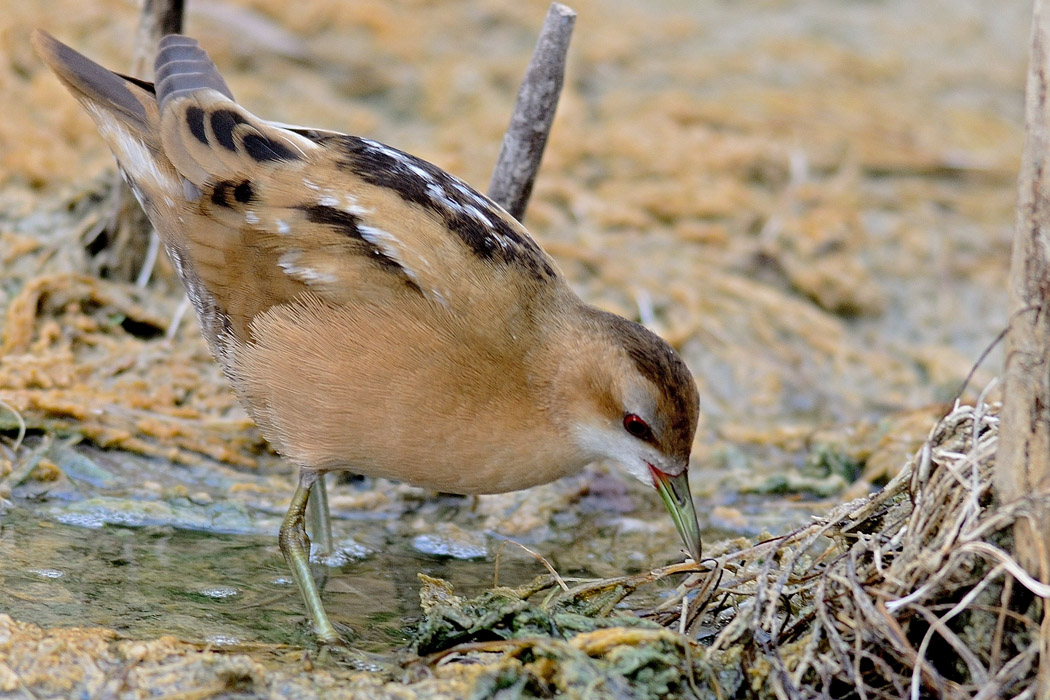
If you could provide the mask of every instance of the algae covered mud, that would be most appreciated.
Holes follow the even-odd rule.
[[[650,493],[598,466],[583,476],[526,492],[472,501],[357,480],[332,485],[332,505],[347,562],[328,570],[326,601],[331,615],[356,630],[356,644],[386,672],[359,673],[363,659],[304,661],[301,609],[272,539],[293,484],[289,468],[269,453],[214,368],[192,319],[173,325],[182,290],[162,262],[146,288],[98,277],[109,156],[89,124],[31,53],[28,32],[41,26],[109,65],[125,66],[137,8],[125,2],[59,0],[44,7],[16,2],[0,19],[6,45],[0,87],[9,109],[0,132],[0,303],[4,316],[0,385],[3,605],[0,690],[44,696],[138,692],[170,682],[170,692],[375,696],[388,681],[420,696],[485,697],[515,686],[519,696],[540,695],[567,679],[644,696],[704,695],[712,680],[697,664],[704,647],[682,647],[673,613],[608,623],[605,608],[565,609],[556,583],[524,600],[487,592],[497,584],[517,590],[548,570],[508,537],[544,556],[573,590],[585,579],[630,576],[679,560],[677,537]],[[565,92],[526,222],[587,300],[649,324],[679,347],[700,383],[703,417],[691,468],[711,554],[745,550],[749,543],[730,538],[787,532],[894,474],[929,432],[979,355],[1005,323],[1006,278],[1018,157],[1028,9],[994,2],[866,3],[776,2],[744,5],[663,0],[642,6],[594,0],[573,5],[579,12]],[[546,3],[281,3],[189,3],[188,28],[228,67],[234,93],[257,113],[374,137],[425,157],[478,186],[487,178]],[[444,588],[416,580],[417,572],[451,581],[461,598],[433,615],[479,634],[463,637],[477,669],[433,648],[415,650],[434,663],[389,670],[417,633],[419,589],[430,607]],[[644,584],[612,613],[655,612],[688,574]],[[478,596],[487,596],[497,629],[520,631],[528,643],[481,632]],[[716,672],[728,688],[740,666],[725,656]],[[997,368],[990,363],[973,384],[982,388]],[[691,635],[709,643],[718,625]],[[532,675],[523,680],[511,671],[529,663]],[[603,660],[602,681],[587,658]],[[22,420],[29,433],[13,451]]]

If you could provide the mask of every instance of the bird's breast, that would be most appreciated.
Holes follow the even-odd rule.
[[[243,402],[274,448],[298,464],[324,470],[342,469],[454,493],[491,493],[515,490],[547,482],[582,468],[586,462],[546,408],[544,376],[521,350],[522,338],[503,345],[481,331],[467,332],[461,324],[425,305],[332,307],[310,298],[271,310],[252,322],[252,341],[240,344],[234,354],[234,384]]]

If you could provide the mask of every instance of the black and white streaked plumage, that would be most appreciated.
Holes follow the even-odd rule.
[[[698,418],[698,392],[687,368],[669,344],[636,323],[588,306],[572,292],[557,266],[521,225],[491,200],[434,165],[370,139],[262,121],[238,105],[215,66],[193,39],[173,34],[162,40],[156,61],[156,85],[117,75],[39,31],[33,36],[38,52],[91,115],[136,196],[159,233],[201,320],[204,335],[249,413],[274,448],[302,468],[300,486],[282,532],[282,543],[323,640],[334,636],[312,583],[296,561],[305,540],[301,519],[307,488],[320,471],[343,469],[450,492],[483,493],[521,489],[575,472],[594,460],[611,459],[660,491],[693,558],[700,556],[699,532],[685,474]]]

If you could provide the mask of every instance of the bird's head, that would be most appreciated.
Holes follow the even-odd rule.
[[[619,464],[634,477],[655,487],[666,506],[691,556],[699,562],[701,549],[699,527],[687,479],[688,464],[699,415],[699,398],[694,378],[680,357],[668,343],[642,326],[615,315],[588,308],[587,320],[570,346],[575,349],[569,370],[575,379],[566,385],[573,394],[562,397],[569,406],[569,429],[579,449],[590,459],[606,459]]]

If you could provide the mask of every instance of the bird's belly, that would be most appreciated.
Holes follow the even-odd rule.
[[[435,420],[423,426],[393,417],[377,418],[367,426],[349,421],[341,423],[331,415],[314,414],[316,419],[309,423],[270,425],[263,432],[279,452],[297,464],[325,471],[344,470],[367,476],[384,478],[438,491],[465,494],[498,493],[522,489],[548,482],[577,471],[587,464],[555,436],[523,426],[499,426],[482,423],[467,427]]]
[[[404,461],[393,463],[386,459],[371,461],[364,459],[349,461],[339,460],[325,466],[321,470],[344,470],[368,476],[383,478],[446,493],[470,494],[503,493],[527,488],[552,481],[576,470],[572,469],[566,470],[563,465],[531,459],[527,463],[488,458],[481,462],[467,460],[451,462],[431,456],[412,461]]]
[[[300,466],[323,470],[345,470],[368,476],[380,477],[451,493],[496,493],[516,490],[551,481],[580,469],[587,463],[564,435],[559,435],[545,420],[519,421],[515,415],[496,410],[476,412],[473,407],[456,407],[453,402],[435,400],[423,411],[418,404],[377,396],[375,392],[356,392],[346,383],[293,392],[271,384],[271,396],[245,404],[268,441],[283,455]]]
[[[486,341],[432,322],[434,313],[411,316],[374,305],[334,308],[315,303],[268,311],[252,323],[255,340],[234,348],[234,385],[243,403],[273,447],[298,465],[321,470],[344,470],[454,493],[490,493],[514,490],[544,483],[580,469],[585,463],[567,434],[545,409],[542,388],[521,356],[484,345]]]

